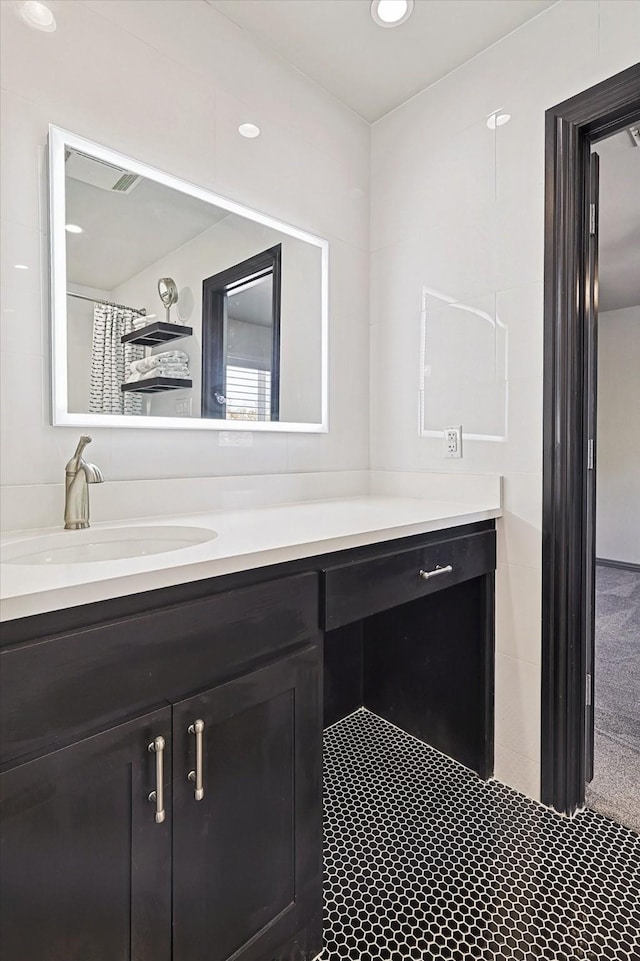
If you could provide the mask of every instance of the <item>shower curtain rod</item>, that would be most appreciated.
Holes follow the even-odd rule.
[[[130,311],[139,315],[146,315],[146,308],[142,309],[131,308],[130,306],[115,303],[104,300],[93,298],[78,294],[73,292],[67,291],[67,296],[68,296],[94,303],[115,307],[121,309]]]

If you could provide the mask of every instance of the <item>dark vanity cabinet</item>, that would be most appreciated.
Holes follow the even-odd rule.
[[[146,798],[155,786],[155,761],[147,747],[159,735],[171,745],[171,709],[166,707],[2,772],[0,776],[2,826],[1,870],[3,881],[0,908],[0,957],[17,961],[44,961],[48,959],[107,961],[129,958],[139,961],[169,961],[171,954],[171,773],[170,764],[164,767],[167,816],[162,823],[155,823],[154,808]]]
[[[4,627],[0,661],[1,841],[0,956],[6,961],[311,961],[322,949],[322,726],[363,705],[488,777],[492,772],[493,708],[493,588],[496,534],[490,521],[462,528],[394,541],[8,622]],[[420,572],[442,571],[425,579]]]
[[[178,961],[219,961],[275,957],[279,948],[319,912],[318,887],[320,828],[318,801],[320,793],[320,742],[317,651],[307,647],[261,669],[174,705],[173,774],[174,958]]]
[[[317,623],[318,574],[310,573],[136,615],[5,648],[0,655],[2,669],[1,878],[0,957],[5,961],[121,961],[216,961],[314,957],[321,949],[321,646]],[[100,727],[112,716],[140,706],[135,697],[165,705],[78,740],[77,730]]]
[[[495,529],[490,521],[380,545],[375,551],[327,560],[323,575],[324,677],[324,701],[325,723],[335,722],[361,705],[487,778],[493,774],[494,614]]]

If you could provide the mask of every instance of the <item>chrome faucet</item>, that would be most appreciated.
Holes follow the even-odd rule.
[[[85,461],[82,456],[83,449],[93,440],[90,436],[82,435],[75,452],[65,469],[65,506],[64,517],[66,530],[75,530],[89,528],[89,499],[88,484],[101,483],[105,480],[99,467]]]

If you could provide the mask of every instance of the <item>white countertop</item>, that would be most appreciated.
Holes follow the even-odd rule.
[[[39,565],[0,563],[0,619],[4,621],[260,567],[316,555],[487,520],[501,516],[501,509],[489,501],[473,503],[386,496],[362,496],[239,510],[177,515],[92,525],[93,530],[180,525],[215,530],[218,536],[207,542],[175,551],[123,559],[85,563]],[[0,539],[1,546],[60,532],[60,528],[7,534]],[[59,534],[73,544],[76,531]]]

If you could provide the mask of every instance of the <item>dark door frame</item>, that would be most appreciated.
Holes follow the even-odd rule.
[[[282,245],[278,244],[224,270],[204,280],[202,302],[202,384],[201,391],[202,417],[225,419],[225,408],[216,398],[225,392],[226,327],[226,297],[233,289],[262,274],[272,274],[272,340],[271,363],[271,402],[270,421],[279,421],[280,381],[281,273]]]
[[[586,537],[590,521],[585,473],[588,468],[588,439],[585,429],[590,378],[585,349],[589,240],[589,160],[592,144],[628,126],[640,115],[640,63],[546,111],[545,198],[543,470],[542,605],[542,741],[541,801],[569,815],[585,803],[585,745],[586,673],[585,618],[589,613]]]

